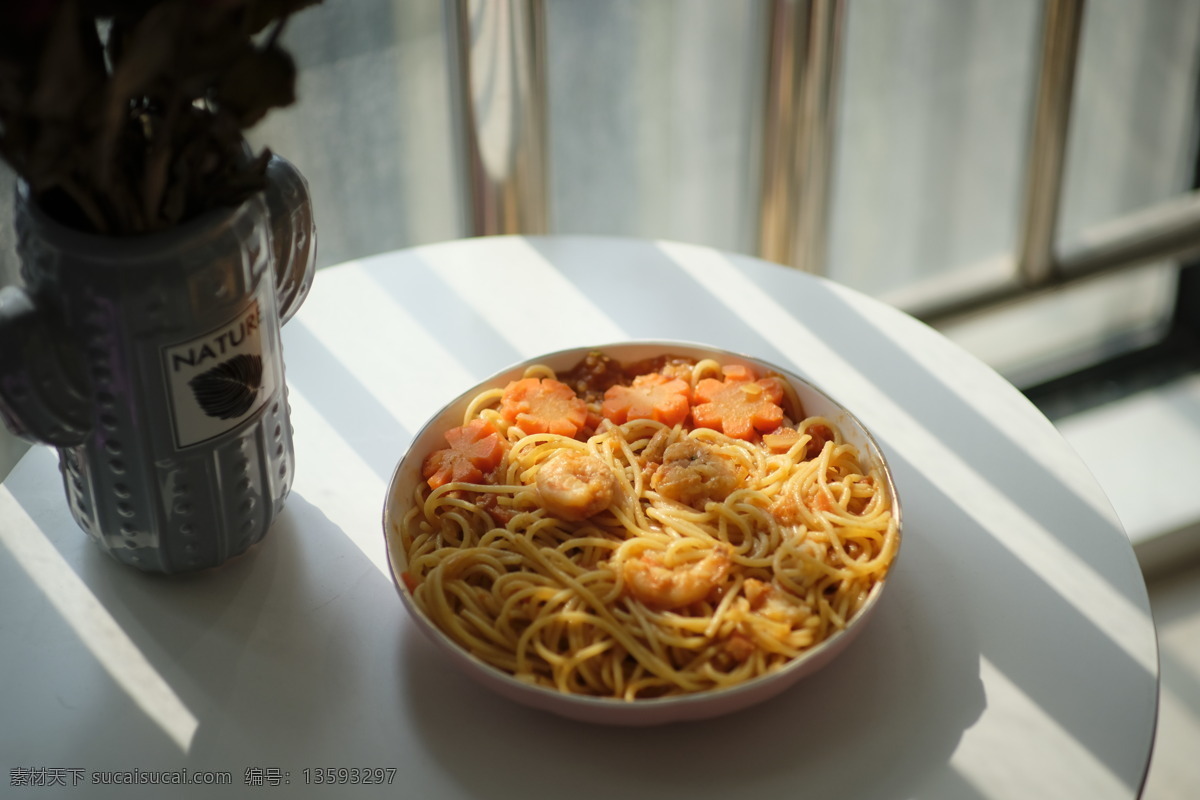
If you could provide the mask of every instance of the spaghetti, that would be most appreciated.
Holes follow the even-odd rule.
[[[848,625],[886,574],[898,545],[898,528],[884,474],[866,466],[829,418],[807,417],[788,382],[732,364],[669,357],[627,366],[595,352],[562,376],[543,366],[530,367],[522,380],[482,392],[471,401],[461,425],[447,433],[447,447],[426,456],[422,481],[396,531],[408,566],[403,578],[418,608],[453,641],[482,660],[526,682],[574,694],[635,700],[726,688],[777,670]]]

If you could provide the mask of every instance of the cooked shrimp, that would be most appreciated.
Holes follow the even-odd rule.
[[[739,479],[731,464],[711,447],[695,439],[687,438],[667,446],[663,455],[663,464],[653,473],[650,487],[665,497],[701,510],[708,501],[722,502],[738,487]]]
[[[568,521],[579,521],[605,510],[612,502],[615,491],[615,478],[609,466],[596,456],[575,450],[564,450],[555,454],[539,467],[536,478],[536,484],[542,505],[552,514]]]
[[[655,467],[663,461],[665,452],[671,433],[671,429],[664,428],[657,431],[651,438],[641,453],[642,462],[647,465],[654,464]]]
[[[773,593],[773,586],[758,579],[752,578],[747,578],[743,584],[743,593],[749,604],[751,610],[758,610],[768,601]]]
[[[738,663],[742,663],[749,659],[757,649],[757,647],[751,638],[739,631],[735,631],[728,639],[725,643],[724,648],[725,652],[734,661]]]
[[[646,605],[663,609],[679,608],[705,599],[728,575],[731,565],[729,554],[724,547],[717,547],[699,561],[672,569],[663,565],[658,554],[648,552],[623,562],[622,574],[632,596]]]

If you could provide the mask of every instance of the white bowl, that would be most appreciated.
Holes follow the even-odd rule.
[[[503,386],[522,377],[527,366],[543,363],[561,373],[571,368],[589,353],[598,350],[625,364],[665,354],[716,359],[722,364],[743,363],[760,373],[773,372],[792,383],[807,416],[824,416],[838,426],[844,439],[856,447],[866,468],[878,467],[891,499],[893,515],[900,529],[900,506],[890,469],[872,436],[850,412],[812,384],[785,369],[755,358],[694,343],[675,341],[636,341],[596,345],[553,352],[516,364],[484,380],[445,405],[418,432],[392,475],[383,511],[383,528],[393,579],[401,599],[417,626],[456,666],[488,688],[519,703],[581,721],[618,725],[641,726],[708,718],[740,710],[769,699],[828,664],[848,646],[872,616],[889,581],[886,577],[873,587],[864,606],[842,631],[835,633],[777,671],[729,688],[682,695],[632,701],[567,694],[549,688],[528,684],[470,654],[440,630],[420,610],[400,576],[407,570],[406,558],[399,541],[399,524],[409,507],[417,483],[423,481],[422,468],[425,455],[444,446],[443,432],[460,423],[471,399],[484,389]]]

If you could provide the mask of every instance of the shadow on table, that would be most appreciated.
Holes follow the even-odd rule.
[[[353,712],[336,689],[341,681],[364,683],[361,628],[378,622],[346,614],[342,594],[363,590],[394,600],[394,588],[335,524],[295,491],[265,539],[223,566],[200,573],[172,576],[147,575],[118,564],[90,544],[78,567],[81,578],[195,719],[194,737],[183,751],[153,724],[153,714],[129,714],[130,698],[118,686],[98,693],[97,710],[81,716],[68,736],[89,739],[89,745],[73,752],[89,752],[104,769],[199,767],[234,771],[234,785],[242,785],[242,769],[248,766],[292,765],[302,758],[318,762],[320,743],[339,740],[330,731],[342,730],[349,750],[359,739]],[[294,521],[303,515],[303,531]]]
[[[409,704],[430,755],[473,796],[496,798],[569,795],[574,800],[610,800],[614,797],[694,798],[701,795],[758,798],[789,796],[879,798],[910,796],[933,782],[962,800],[980,797],[947,765],[963,731],[979,717],[984,706],[977,642],[949,632],[970,630],[970,625],[953,619],[965,606],[954,597],[960,590],[951,572],[935,590],[919,584],[918,571],[904,565],[941,562],[941,556],[918,531],[909,535],[880,608],[859,637],[830,665],[776,698],[756,707],[716,719],[644,728],[621,728],[580,723],[524,707],[497,696],[458,672],[447,670],[442,655],[411,626],[401,646],[401,677],[408,680]]]

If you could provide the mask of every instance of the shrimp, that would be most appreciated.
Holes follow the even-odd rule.
[[[737,663],[743,663],[749,659],[758,648],[750,637],[739,631],[735,631],[727,640],[724,646],[724,650],[728,657]]]
[[[609,466],[597,456],[575,450],[563,450],[552,456],[539,467],[536,478],[537,490],[543,506],[553,515],[569,521],[580,521],[601,512],[611,505],[615,492],[615,478]]]
[[[671,433],[671,429],[664,428],[657,431],[649,441],[641,453],[641,457],[644,463],[648,466],[653,465],[655,469],[663,461],[665,452]]]
[[[651,488],[663,496],[700,510],[710,501],[721,502],[738,487],[739,479],[730,463],[703,442],[688,438],[668,445],[663,454],[663,463],[651,476]]]
[[[751,577],[743,582],[743,592],[749,604],[751,610],[759,610],[769,600],[773,593],[773,585]]]
[[[651,552],[643,553],[640,557],[627,560],[622,564],[622,574],[631,596],[648,606],[664,609],[680,608],[702,600],[724,581],[731,567],[731,560],[726,548],[718,546],[699,561],[672,569],[663,565],[658,555]]]

